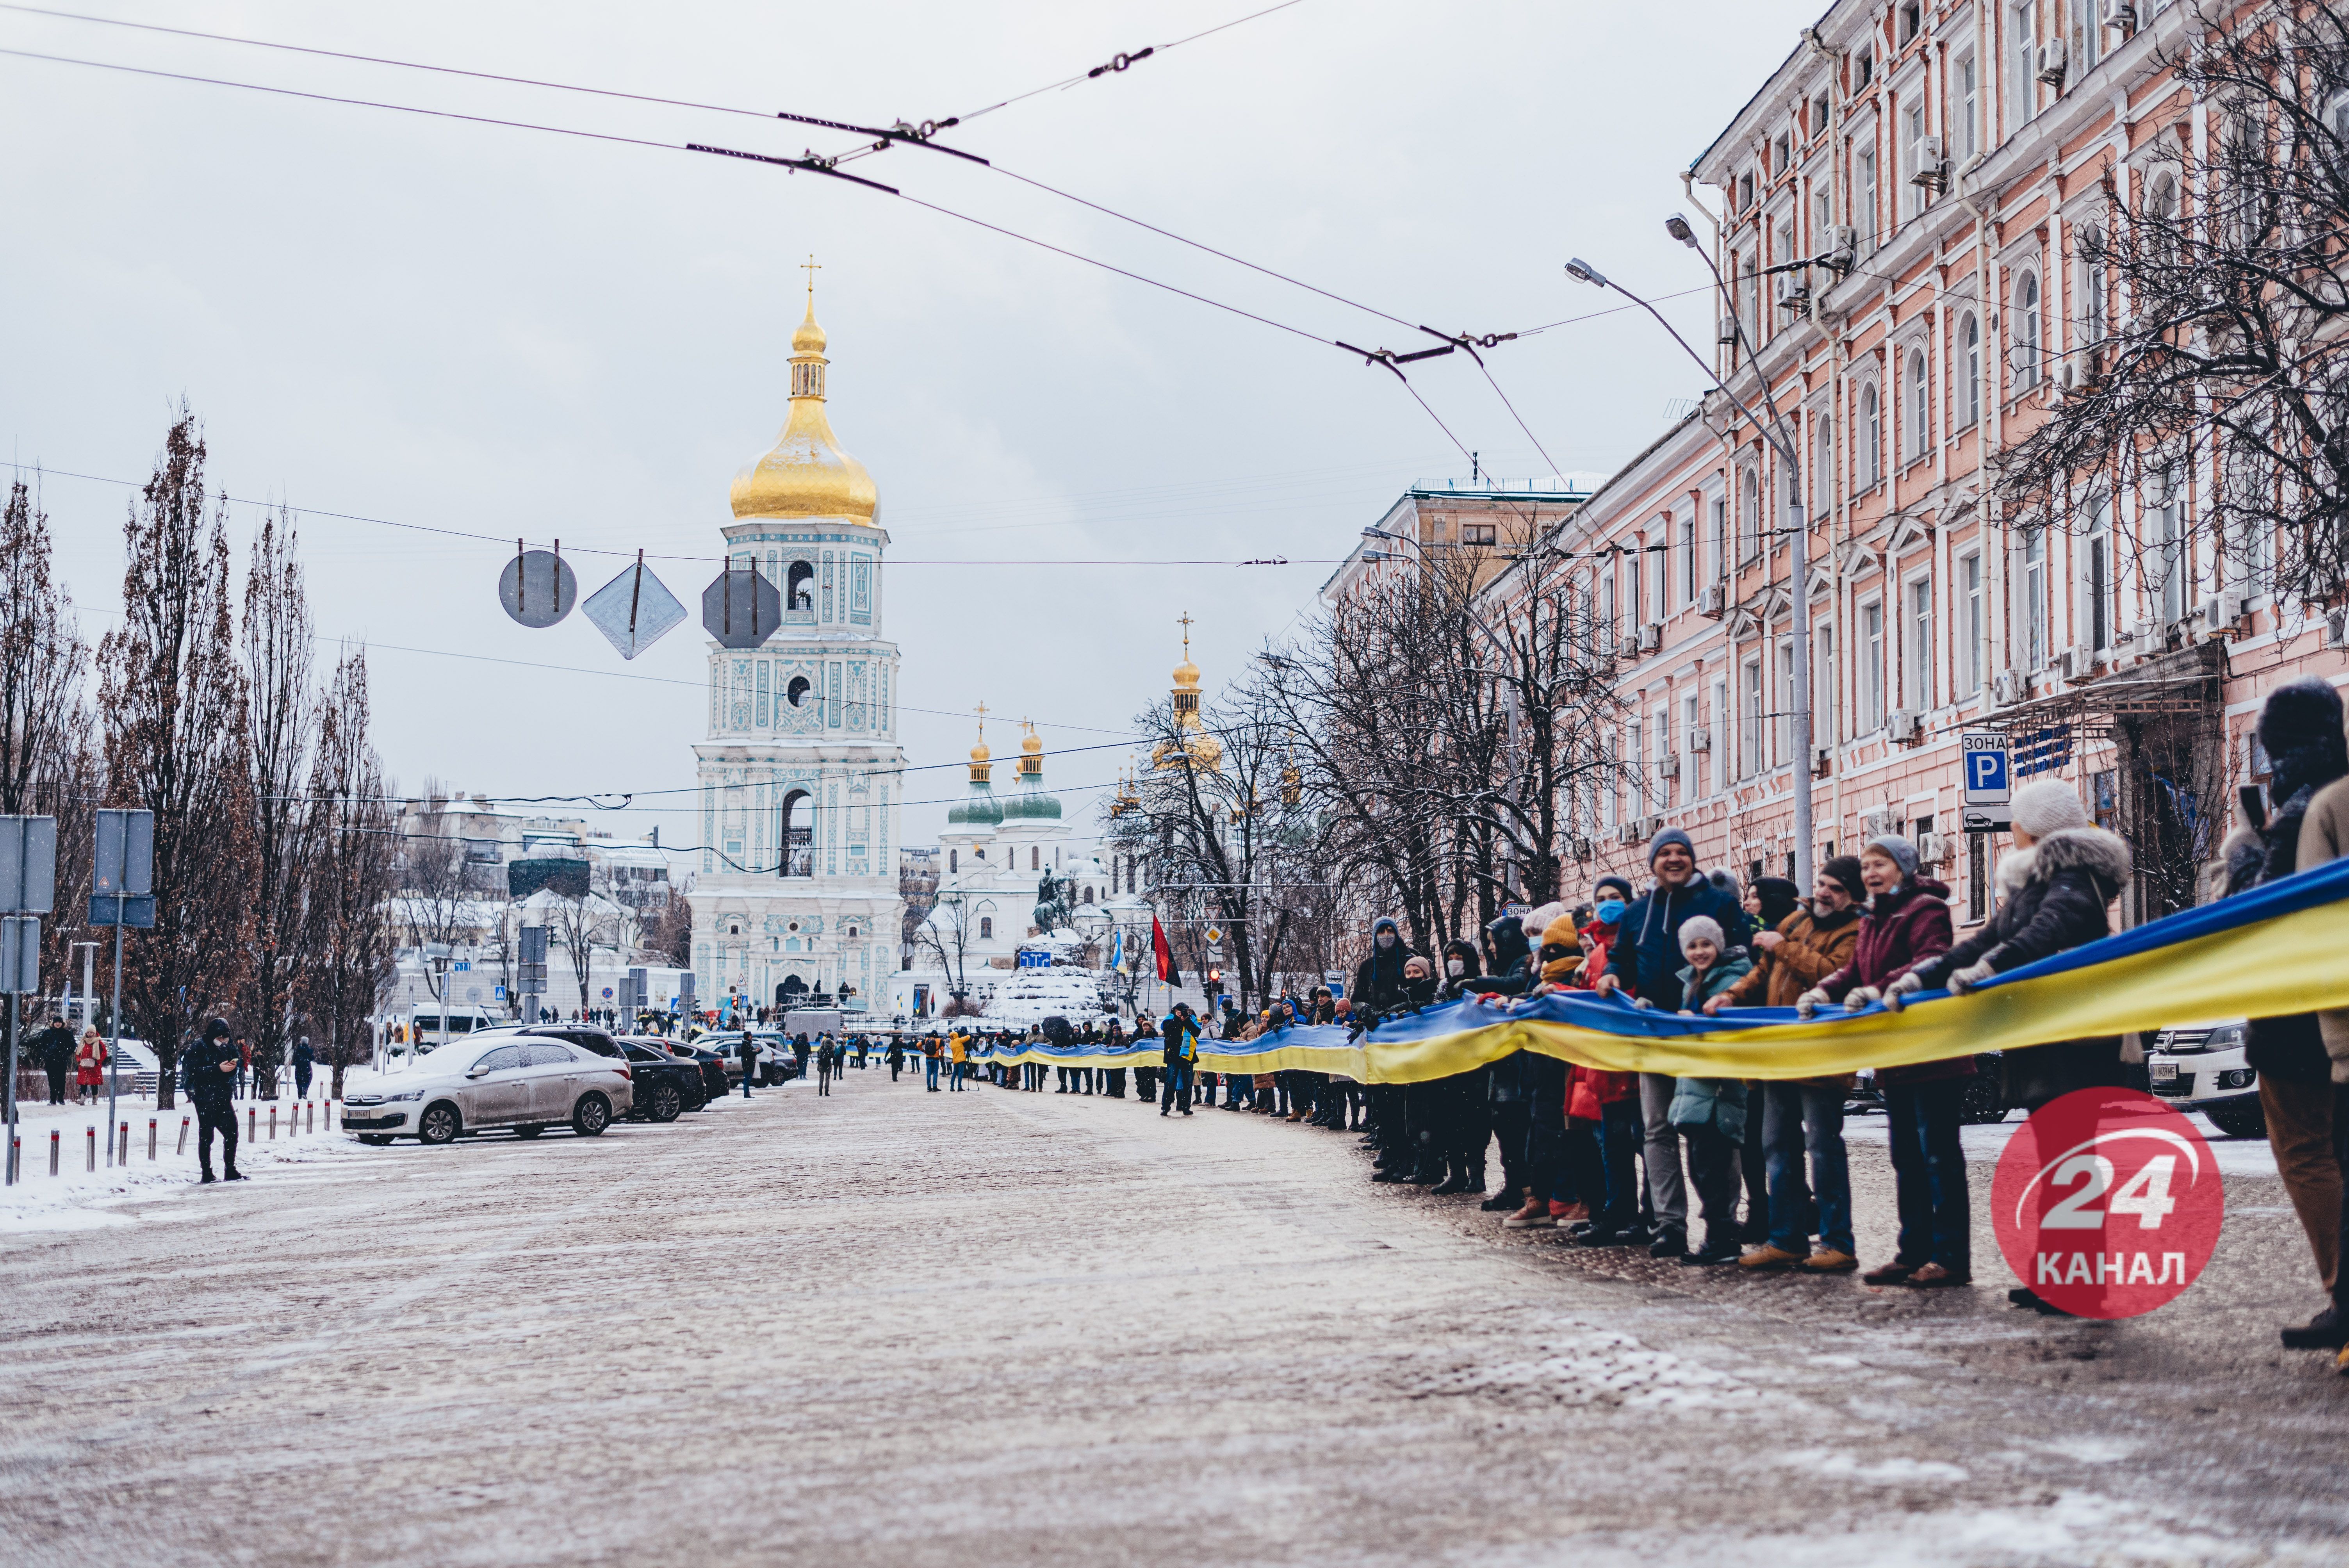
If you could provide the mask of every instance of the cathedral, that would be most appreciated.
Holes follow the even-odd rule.
[[[723,529],[731,570],[755,568],[780,591],[783,618],[774,635],[755,648],[736,650],[709,642],[707,739],[696,746],[702,850],[691,893],[696,989],[704,1006],[765,1007],[835,998],[847,1010],[880,1009],[898,962],[903,909],[897,872],[905,771],[895,710],[900,650],[885,636],[883,559],[890,539],[879,523],[877,489],[866,469],[840,448],[826,418],[826,335],[814,318],[811,286],[806,317],[792,337],[790,413],[773,446],[735,476],[730,491],[732,521]]]

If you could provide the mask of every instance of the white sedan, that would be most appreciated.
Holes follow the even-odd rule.
[[[412,1136],[428,1144],[446,1144],[463,1133],[508,1127],[525,1139],[566,1121],[580,1136],[596,1136],[632,1106],[633,1082],[629,1066],[607,1038],[575,1030],[558,1035],[514,1030],[482,1033],[434,1052],[373,1090],[348,1096],[342,1125],[364,1142],[388,1145],[395,1137]]]

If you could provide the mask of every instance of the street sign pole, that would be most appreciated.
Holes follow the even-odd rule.
[[[7,988],[8,1011],[5,1095],[5,1184],[13,1185],[19,1176],[17,1078],[22,993],[39,991],[39,916],[53,910],[57,823],[53,817],[19,815],[0,818],[0,955],[5,955],[0,983]]]

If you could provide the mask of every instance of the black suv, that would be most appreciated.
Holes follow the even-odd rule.
[[[646,1039],[623,1037],[616,1043],[631,1068],[636,1088],[628,1119],[664,1122],[675,1120],[685,1109],[698,1109],[709,1101],[702,1074],[696,1064],[673,1057],[660,1044]]]

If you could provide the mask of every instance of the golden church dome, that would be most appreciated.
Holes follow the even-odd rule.
[[[812,291],[806,316],[793,335],[791,365],[791,408],[785,424],[771,448],[736,475],[730,491],[732,514],[739,519],[837,517],[870,523],[877,515],[877,489],[864,467],[841,449],[824,414],[827,336],[813,317]]]

